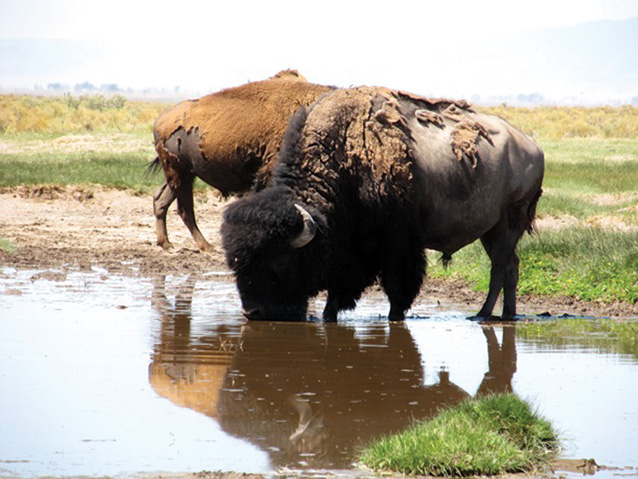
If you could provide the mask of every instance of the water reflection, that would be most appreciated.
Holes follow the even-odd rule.
[[[454,405],[470,395],[450,381],[449,371],[441,370],[436,384],[425,385],[422,358],[408,327],[403,323],[372,322],[356,325],[313,323],[291,323],[230,321],[226,325],[209,326],[203,333],[191,334],[190,310],[193,282],[188,282],[178,291],[174,305],[166,299],[164,281],[160,278],[155,284],[153,306],[161,315],[161,327],[156,339],[149,371],[150,383],[157,393],[178,405],[190,408],[216,420],[227,433],[250,442],[268,452],[273,467],[345,468],[350,465],[358,449],[376,437],[404,429],[416,419],[431,417],[442,407]],[[489,365],[477,394],[512,391],[512,379],[516,369],[515,328],[504,327],[502,346],[498,341],[493,326],[483,326],[489,357]]]
[[[285,332],[246,322],[238,312],[240,307],[234,284],[211,275],[186,279],[182,276],[155,279],[123,277],[100,271],[69,271],[65,279],[41,271],[0,268],[0,458],[0,474],[18,477],[103,475],[125,477],[158,471],[229,470],[266,473],[279,465],[306,463],[315,467],[347,464],[350,452],[373,437],[410,423],[419,414],[427,414],[427,401],[438,387],[442,395],[460,393],[454,384],[471,394],[512,389],[537,407],[564,434],[565,458],[594,457],[598,463],[618,467],[635,466],[638,443],[638,357],[636,342],[591,328],[575,331],[570,320],[550,321],[551,338],[530,327],[515,329],[497,324],[483,328],[462,318],[466,315],[419,303],[414,313],[431,319],[412,318],[403,327],[372,320],[380,307],[370,295],[338,325],[294,324]],[[330,374],[329,368],[341,368],[342,374]]]
[[[488,370],[485,374],[482,382],[477,391],[477,396],[492,394],[492,393],[513,392],[512,384],[512,380],[516,370],[517,357],[516,346],[516,330],[514,325],[503,325],[502,345],[499,343],[493,326],[483,325],[483,332],[486,339],[488,351]]]
[[[350,463],[357,447],[367,443],[370,438],[403,429],[414,419],[432,416],[441,406],[455,404],[468,395],[449,381],[447,373],[443,371],[438,384],[423,387],[423,372],[418,351],[408,329],[402,324],[374,325],[365,328],[365,339],[356,338],[354,328],[331,324],[324,327],[279,323],[249,324],[242,330],[242,349],[236,353],[225,381],[218,406],[220,423],[227,432],[246,439],[270,451],[273,463],[278,466],[304,462],[313,467],[343,467]]]
[[[149,367],[149,378],[151,386],[161,396],[168,398],[176,405],[186,407],[216,419],[219,396],[228,367],[232,360],[237,344],[236,338],[238,334],[237,327],[221,326],[211,329],[210,334],[195,338],[191,337],[192,316],[191,311],[193,294],[196,278],[190,277],[178,287],[174,302],[169,301],[166,290],[166,276],[159,276],[153,279],[152,307],[160,315],[161,325],[153,350],[152,361]]]

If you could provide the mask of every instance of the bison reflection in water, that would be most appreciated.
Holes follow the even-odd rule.
[[[503,329],[502,344],[499,344],[496,334],[493,327],[488,325],[483,325],[483,332],[487,341],[488,353],[488,370],[485,374],[482,382],[477,391],[476,395],[481,396],[498,393],[513,393],[512,380],[516,370],[517,358],[515,332],[516,328],[512,325],[504,325]]]
[[[162,294],[155,294],[155,304],[162,310],[163,320],[149,369],[149,381],[156,391],[176,404],[188,407],[215,419],[227,433],[255,444],[269,454],[273,467],[302,466],[325,468],[342,468],[350,465],[358,449],[376,437],[404,429],[416,419],[430,417],[442,407],[455,405],[469,394],[450,382],[448,371],[441,371],[437,384],[425,385],[422,358],[407,326],[401,323],[359,325],[359,329],[338,324],[253,322],[217,327],[195,337],[191,335],[183,301],[177,315]],[[478,393],[510,390],[515,369],[514,328],[504,328],[504,341],[501,349],[491,326],[484,329],[488,341],[489,369]]]
[[[424,386],[420,355],[407,328],[402,325],[392,325],[386,335],[386,327],[379,325],[371,326],[365,333],[375,339],[369,345],[357,339],[353,328],[330,324],[324,328],[305,325],[292,326],[284,323],[258,323],[245,326],[242,336],[242,350],[234,356],[218,405],[219,421],[225,431],[272,451],[271,456],[276,465],[296,464],[304,457],[309,464],[324,467],[343,467],[350,464],[358,446],[366,444],[371,438],[403,429],[414,419],[432,416],[440,407],[456,403],[468,395],[449,381],[447,373],[442,374],[440,382],[431,386]]]

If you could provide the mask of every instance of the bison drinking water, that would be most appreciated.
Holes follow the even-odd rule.
[[[222,233],[227,263],[234,272],[245,315],[250,319],[299,320],[306,316],[308,300],[324,289],[329,293],[323,315],[326,320],[335,320],[339,311],[354,308],[364,289],[379,280],[390,301],[389,320],[402,320],[420,290],[425,271],[425,248],[441,251],[444,259],[480,238],[492,263],[489,293],[478,317],[490,317],[501,289],[504,293],[503,316],[512,318],[516,313],[516,294],[519,260],[514,249],[523,233],[531,230],[544,172],[544,154],[532,140],[500,118],[476,113],[464,102],[428,99],[389,89],[362,87],[331,92],[308,108],[300,110],[290,122],[271,182],[261,191],[230,204],[225,212]]]
[[[221,91],[196,100],[185,101],[163,112],[156,121],[154,127],[155,146],[158,155],[151,166],[162,166],[166,180],[155,196],[153,202],[156,221],[157,244],[166,249],[170,248],[166,225],[166,217],[169,206],[177,199],[179,213],[197,244],[204,251],[211,247],[198,228],[195,218],[193,204],[193,183],[196,176],[225,194],[247,191],[254,182],[264,184],[272,170],[284,131],[291,116],[301,106],[310,104],[332,88],[309,83],[295,70],[286,70],[265,81],[255,82]]]

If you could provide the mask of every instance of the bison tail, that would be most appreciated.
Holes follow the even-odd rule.
[[[535,223],[536,211],[538,202],[543,192],[542,188],[540,188],[530,204],[527,211],[528,226],[527,231],[530,235],[534,232],[535,226],[534,228]]]
[[[146,171],[146,175],[154,174],[161,170],[161,164],[159,156],[156,156],[154,160],[148,165]]]

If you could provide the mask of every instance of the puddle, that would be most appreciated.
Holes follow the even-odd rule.
[[[636,473],[638,456],[638,353],[617,348],[614,342],[577,336],[551,341],[527,337],[513,327],[485,326],[466,320],[466,312],[441,311],[433,304],[417,304],[404,324],[390,324],[378,315],[387,313],[385,300],[369,297],[337,323],[247,323],[239,313],[239,301],[230,278],[212,274],[201,277],[126,278],[99,271],[82,272],[26,271],[4,268],[0,272],[0,476],[134,475],[138,473],[211,471],[266,472],[275,470],[334,471],[349,469],[358,450],[376,436],[401,430],[417,419],[429,417],[440,408],[482,393],[511,391],[531,401],[564,434],[567,458],[595,458],[598,463],[630,470],[597,472],[597,477]]]

